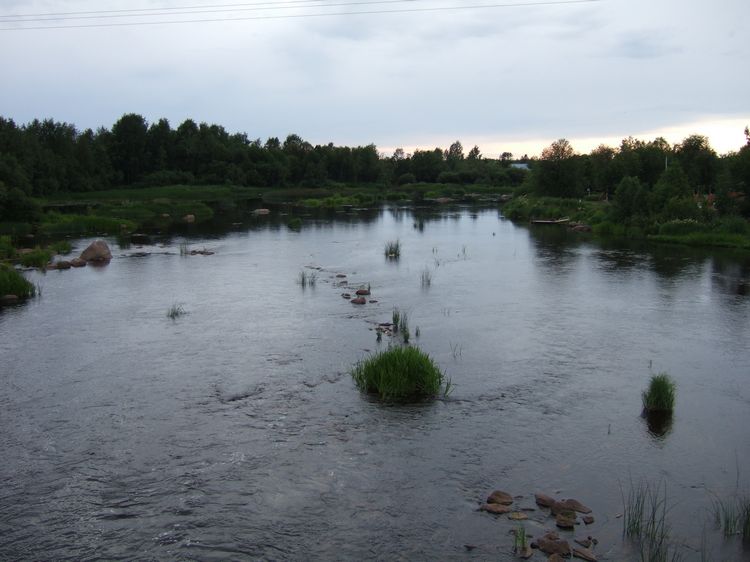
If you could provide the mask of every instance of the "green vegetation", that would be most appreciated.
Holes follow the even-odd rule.
[[[672,412],[674,408],[676,389],[675,383],[667,373],[660,373],[656,375],[652,375],[648,390],[642,393],[642,397],[643,407],[646,412]]]
[[[136,229],[136,223],[129,220],[88,215],[49,213],[44,216],[44,220],[38,228],[39,234],[49,237],[67,235],[78,236],[108,233],[117,233],[121,231],[131,231]]]
[[[27,253],[22,254],[20,260],[21,264],[25,267],[45,268],[52,258],[53,253],[49,250],[36,247],[35,249]]]
[[[639,552],[639,559],[643,562],[663,562],[680,560],[679,554],[670,543],[670,529],[667,519],[668,510],[667,503],[666,485],[657,484],[653,485],[642,479],[637,485],[631,481],[627,496],[621,488],[624,513],[623,520],[623,535],[635,542]]]
[[[528,547],[526,530],[524,525],[519,525],[517,529],[515,529],[514,536],[514,553],[524,553]]]
[[[301,231],[302,225],[302,219],[295,217],[296,218],[291,218],[287,223],[287,227],[291,230],[298,232]]]
[[[742,535],[743,540],[750,540],[750,497],[746,496],[736,496],[726,501],[717,498],[714,502],[713,508],[715,521],[718,527],[720,527],[725,537],[730,537],[736,535]]]
[[[426,266],[422,271],[420,276],[421,284],[422,288],[427,288],[431,286],[432,278],[432,272]]]
[[[401,249],[401,244],[399,240],[385,242],[384,253],[387,259],[397,259],[400,257]]]
[[[172,320],[175,320],[180,317],[188,313],[181,304],[174,303],[168,310],[166,316]]]
[[[27,298],[36,295],[36,289],[34,285],[26,279],[21,274],[11,267],[4,264],[0,264],[0,296],[9,295],[14,295],[20,298]]]
[[[14,258],[16,254],[16,251],[12,244],[10,236],[0,236],[0,260],[5,260]]]
[[[49,249],[56,254],[62,255],[66,255],[72,252],[72,245],[69,241],[65,240],[61,240],[53,243],[49,245]]]
[[[389,402],[405,402],[434,397],[447,389],[445,377],[429,356],[417,348],[409,346],[393,347],[357,363],[351,372],[353,379],[361,391],[377,394],[380,399]]]

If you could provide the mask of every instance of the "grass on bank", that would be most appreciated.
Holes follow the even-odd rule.
[[[646,412],[662,412],[669,413],[673,413],[676,393],[676,385],[670,376],[666,373],[662,372],[651,377],[648,389],[642,393],[642,397],[643,407]]]
[[[44,249],[37,247],[29,252],[21,255],[20,262],[24,267],[34,267],[44,269],[50,261],[54,253],[48,249]]]
[[[360,391],[375,394],[383,401],[401,403],[437,397],[442,391],[445,395],[451,386],[442,372],[428,355],[415,347],[405,346],[403,347],[394,347],[371,356],[357,363],[352,370],[351,374]]]
[[[14,295],[21,299],[32,297],[36,294],[36,287],[17,271],[11,267],[4,264],[0,264],[0,296],[7,295]]]

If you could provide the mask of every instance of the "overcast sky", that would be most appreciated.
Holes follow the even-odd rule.
[[[573,3],[509,2],[503,7],[489,0],[426,0],[365,2],[361,0],[300,1],[256,0],[242,3],[229,0],[117,0],[3,1],[0,5],[0,115],[20,123],[46,117],[75,124],[80,129],[112,125],[123,113],[138,112],[150,122],[166,116],[175,127],[186,118],[213,123],[262,139],[296,133],[312,143],[359,145],[374,143],[382,150],[446,147],[458,138],[467,150],[476,143],[485,155],[494,157],[503,151],[533,155],[559,137],[569,138],[577,150],[586,152],[601,142],[613,145],[630,135],[649,140],[660,134],[675,143],[691,133],[706,134],[718,152],[734,151],[744,143],[743,128],[750,123],[750,0],[607,0]],[[93,19],[92,14],[19,18],[15,15],[93,11],[107,11],[108,19]],[[135,23],[142,25],[40,29],[26,28]],[[223,18],[231,21],[167,24],[154,22]],[[313,18],[239,19],[313,14]],[[150,9],[139,16],[113,10]],[[398,12],[459,6],[459,10]],[[345,11],[393,12],[341,16]]]

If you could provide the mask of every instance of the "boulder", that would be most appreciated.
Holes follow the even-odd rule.
[[[535,497],[536,504],[542,507],[551,507],[556,501],[555,499],[545,494],[537,493]]]
[[[71,266],[77,268],[86,266],[86,261],[80,258],[73,258],[70,262]]]
[[[503,491],[495,490],[497,491],[493,491],[487,499],[487,504],[496,504],[511,505],[514,501],[513,497],[509,494]]]
[[[81,253],[80,258],[81,259],[87,262],[107,262],[113,257],[108,246],[103,240],[97,240],[93,242]]]
[[[480,511],[485,511],[494,514],[499,515],[509,513],[513,510],[509,507],[501,504],[495,503],[488,503],[484,504],[480,507]]]
[[[71,262],[63,260],[56,262],[56,269],[62,270],[66,270],[71,268],[72,266]]]

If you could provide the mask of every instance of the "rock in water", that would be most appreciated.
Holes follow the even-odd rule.
[[[547,538],[543,537],[535,541],[539,549],[546,554],[550,555],[557,554],[561,556],[569,556],[571,553],[571,548],[567,541],[563,540],[550,540]]]
[[[573,549],[573,556],[587,561],[588,562],[597,562],[597,559],[595,555],[591,550],[584,548],[579,548],[577,547]]]
[[[479,510],[499,515],[508,513],[513,510],[509,507],[501,504],[493,503],[489,503],[481,506]]]
[[[576,522],[574,518],[567,517],[561,513],[556,516],[556,524],[559,528],[564,529],[574,529]]]
[[[350,300],[352,301],[349,301],[353,304],[360,305],[365,305],[367,301],[366,300],[364,297],[359,297],[355,298]]]
[[[496,504],[511,505],[514,501],[513,497],[509,494],[502,491],[496,490],[491,493],[487,500],[487,504]]]
[[[556,499],[544,494],[538,493],[534,495],[537,505],[544,507],[551,507],[555,503]]]
[[[592,510],[578,501],[574,499],[566,499],[559,503],[568,508],[577,512],[585,514],[591,514]]]
[[[86,262],[107,262],[113,257],[108,246],[103,240],[96,240],[89,245],[82,253],[79,257]]]
[[[582,518],[585,524],[588,525],[593,524],[595,520],[593,516],[589,515],[584,515]]]
[[[70,261],[71,266],[76,268],[81,267],[85,267],[87,263],[87,262],[79,257],[80,258],[75,258]]]
[[[524,513],[520,512],[513,512],[508,515],[509,519],[516,521],[526,520],[528,519],[528,515]]]

